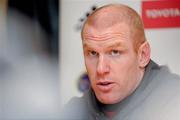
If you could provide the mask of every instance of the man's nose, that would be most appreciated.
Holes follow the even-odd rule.
[[[98,60],[97,67],[97,74],[102,75],[109,73],[110,67],[109,69],[109,64],[107,59],[104,55],[100,55]]]

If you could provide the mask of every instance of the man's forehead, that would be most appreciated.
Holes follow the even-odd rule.
[[[98,41],[94,41],[87,40],[83,41],[83,47],[86,48],[97,48],[95,47],[99,48],[97,47],[106,48],[111,48],[120,47],[124,48],[127,47],[126,41],[120,40],[112,40]]]
[[[102,29],[98,29],[95,27],[87,25],[85,29],[84,27],[83,37],[83,40],[90,40],[99,41],[103,41],[111,39],[121,39],[123,40],[130,39],[130,31],[128,25],[124,24],[126,23],[120,23],[122,24],[118,24],[114,26],[108,27],[110,28]]]

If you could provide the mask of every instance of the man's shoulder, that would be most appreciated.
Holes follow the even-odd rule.
[[[87,104],[87,102],[85,98],[85,95],[81,96],[83,97],[73,97],[63,108],[61,112],[61,116],[59,116],[65,120],[67,119],[67,120],[71,119],[76,120],[82,120],[86,118],[88,113]]]
[[[155,83],[157,85],[163,85],[163,86],[168,84],[169,87],[173,87],[171,86],[175,87],[176,85],[180,85],[180,76],[178,74],[172,73],[168,66],[164,65],[162,66],[161,64],[161,66],[152,61],[151,62],[147,71],[148,71],[146,76],[146,80],[147,79],[151,81],[151,83]],[[180,88],[179,86],[178,88]]]
[[[180,119],[180,113],[179,115],[180,107],[180,76],[171,72],[167,66],[155,66],[157,67],[152,67],[150,76],[147,77],[149,81],[151,80],[146,87],[143,92],[144,93],[144,97],[140,96],[142,97],[141,101],[142,100],[139,105],[133,113],[131,114],[132,118],[136,118],[139,120],[148,119],[146,118],[157,120],[161,120],[165,119],[170,120]],[[142,114],[143,112],[143,116]]]
[[[155,75],[155,79],[156,79],[158,83],[158,79],[162,86],[163,85],[164,85],[168,87],[169,88],[174,88],[172,90],[177,88],[178,89],[180,90],[180,86],[179,88],[180,84],[180,76],[178,74],[172,73],[168,67],[166,66],[161,66],[159,67],[159,71],[157,75],[156,77]]]
[[[152,63],[148,66],[144,80],[140,86],[136,91],[133,97],[130,97],[134,100],[131,100],[128,104],[126,109],[124,109],[127,120],[132,120],[130,119],[137,120],[164,120],[177,120],[174,118],[180,119],[180,113],[179,115],[180,109],[180,79],[179,75],[172,73],[167,66],[160,66],[154,63]]]
[[[148,80],[152,79],[151,80],[151,83],[150,81],[146,88],[149,93],[148,97],[149,99],[152,94],[152,98],[156,98],[157,100],[166,102],[171,101],[171,99],[176,97],[180,98],[180,76],[176,74],[171,72],[169,68],[166,66],[158,66],[154,68],[152,67],[151,75],[150,75]]]

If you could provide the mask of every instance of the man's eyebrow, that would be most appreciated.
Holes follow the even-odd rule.
[[[89,45],[85,43],[84,45],[83,43],[83,49],[86,50],[94,49],[93,46]]]
[[[114,43],[113,43],[106,48],[110,48],[121,47],[125,47],[125,45],[124,45],[120,42],[116,42]]]
[[[112,48],[120,47],[123,48],[127,47],[123,44],[124,43],[117,41],[119,42],[114,42],[109,45],[108,44],[107,47],[106,44],[102,45],[104,44],[101,45],[104,46],[109,49]],[[92,44],[84,43],[83,44],[83,48],[92,48],[94,47],[90,45]]]
[[[89,46],[85,43],[83,43],[83,48],[89,48]]]

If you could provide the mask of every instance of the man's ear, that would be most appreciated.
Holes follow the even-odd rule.
[[[149,63],[150,59],[150,52],[151,52],[149,43],[147,42],[149,41],[146,41],[142,44],[141,45],[139,48],[138,52],[139,62],[139,67],[142,68],[143,68]]]

